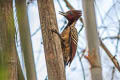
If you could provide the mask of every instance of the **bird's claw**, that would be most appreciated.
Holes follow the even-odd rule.
[[[56,29],[51,29],[51,33],[52,32],[59,34],[58,33]]]

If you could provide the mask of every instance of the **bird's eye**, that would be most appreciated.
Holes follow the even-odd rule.
[[[74,15],[72,14],[74,13],[70,12],[69,11],[70,15]]]

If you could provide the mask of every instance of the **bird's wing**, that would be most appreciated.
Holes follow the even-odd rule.
[[[75,27],[72,27],[71,30],[69,37],[70,36],[69,42],[70,46],[70,58],[69,63],[71,64],[72,61],[74,57],[76,52],[78,39],[77,30]]]

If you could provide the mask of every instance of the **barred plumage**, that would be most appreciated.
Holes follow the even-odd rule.
[[[78,38],[77,29],[75,27],[75,23],[77,22],[74,22],[72,26],[71,24],[71,38],[72,38],[75,45],[77,46]]]
[[[65,29],[63,31],[61,34],[61,38],[62,36],[64,46],[62,46],[63,53],[64,59],[64,61],[65,65],[70,64],[71,64],[72,61],[75,55],[77,46],[78,39],[77,30],[75,27],[75,23],[77,22],[75,22],[73,23]]]
[[[63,53],[64,63],[65,65],[69,64],[70,65],[75,55],[77,47],[78,39],[77,29],[75,27],[76,22],[81,15],[82,15],[81,11],[77,10],[71,10],[65,13],[63,12],[60,12],[60,14],[66,17],[68,21],[68,24],[67,25],[61,34],[60,34],[55,31],[54,32],[58,34],[61,40],[62,49]]]

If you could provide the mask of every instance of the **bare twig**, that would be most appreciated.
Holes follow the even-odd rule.
[[[118,70],[120,73],[120,66],[116,58],[115,59],[115,55],[114,57],[104,44],[100,39],[100,45],[104,50],[107,54],[115,66]]]
[[[79,35],[82,30],[84,26],[82,24],[82,26],[79,31],[78,33]]]
[[[118,37],[117,39],[116,50],[116,55],[118,51],[118,47],[119,41],[120,39]],[[119,29],[118,36],[120,35],[120,20],[118,20],[119,25]]]
[[[118,35],[116,36],[106,37],[101,40],[110,39],[120,39],[120,35]]]
[[[84,67],[82,61],[80,61],[83,74],[84,80],[86,80],[85,76],[85,72]]]
[[[83,64],[80,56],[79,57],[79,52],[77,52],[79,59],[81,66],[83,74],[83,76],[84,80],[86,80],[85,76],[85,72]],[[83,53],[82,54],[86,53],[84,52],[86,51],[82,51]]]
[[[64,11],[64,10],[59,0],[57,0],[58,3],[61,10]]]
[[[64,10],[60,2],[60,0],[57,0],[58,3],[61,10],[61,11],[65,11]],[[60,30],[62,31],[64,29],[65,25],[67,22],[68,21],[64,20],[64,25],[62,26]]]
[[[32,2],[37,0],[28,0],[27,2],[28,6],[30,3],[34,3]]]
[[[32,36],[31,34],[32,37],[38,32],[42,29],[40,27],[36,29],[35,32],[33,32]]]
[[[114,11],[116,15],[119,25],[118,32],[118,37],[120,33],[120,24],[119,15],[117,9],[117,7],[115,6],[113,7],[114,9]],[[115,53],[116,56],[118,52],[118,50],[119,38],[117,39],[116,48],[116,53],[115,51],[116,55]],[[113,4],[114,2],[116,6],[117,3],[117,1],[113,0]]]
[[[112,70],[112,76],[111,80],[115,79],[114,78],[115,71],[115,67],[113,67]]]
[[[85,48],[83,51],[82,49],[82,55],[80,56],[80,60],[84,57],[86,50]]]
[[[74,9],[70,3],[66,0],[64,0],[66,4],[67,7],[71,9]]]
[[[48,80],[48,76],[46,74],[45,80]]]
[[[64,29],[65,25],[67,22],[65,19],[64,24],[61,28],[60,30],[62,31]]]

